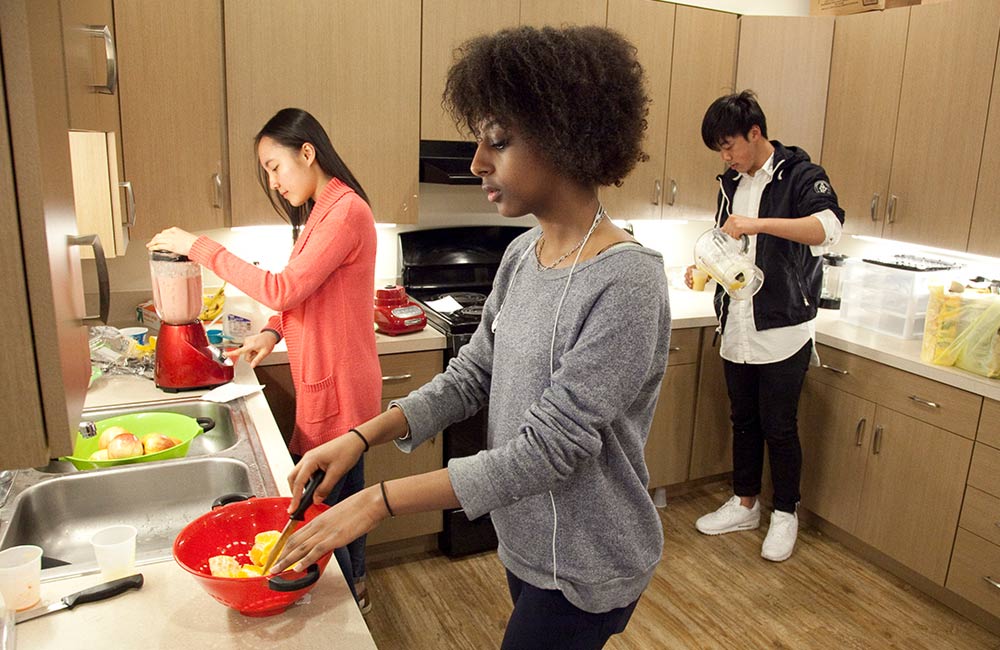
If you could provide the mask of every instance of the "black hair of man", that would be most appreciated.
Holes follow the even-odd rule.
[[[744,90],[740,92],[722,96],[715,100],[707,110],[703,119],[701,130],[703,140],[706,146],[714,151],[719,151],[728,139],[735,136],[747,137],[753,126],[759,126],[762,137],[767,138],[766,119],[753,90]]]

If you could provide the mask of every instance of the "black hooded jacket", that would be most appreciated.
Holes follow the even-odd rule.
[[[804,323],[816,317],[822,281],[822,261],[811,254],[809,246],[766,234],[757,234],[755,264],[764,272],[764,284],[753,299],[754,323],[758,331]],[[786,147],[776,140],[771,140],[774,149],[772,178],[763,191],[758,212],[759,217],[778,218],[798,218],[813,215],[829,208],[843,224],[844,216],[825,170],[812,162],[805,151],[794,146]],[[716,224],[721,227],[729,217],[740,174],[731,169],[716,177],[720,184],[717,208]],[[720,331],[724,331],[730,299],[721,287],[717,286],[714,298],[716,313],[720,321]]]

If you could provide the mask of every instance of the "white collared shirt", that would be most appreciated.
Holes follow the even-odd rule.
[[[806,342],[815,338],[815,319],[800,324],[758,331],[754,324],[753,298],[746,300],[730,300],[727,321],[723,332],[720,353],[723,359],[736,363],[760,364],[777,362],[789,358],[801,349]],[[765,187],[773,179],[773,152],[766,162],[753,176],[742,173],[733,199],[732,214],[741,215],[751,218],[758,218],[761,197]],[[842,229],[841,223],[831,210],[824,210],[813,215],[821,222],[826,236],[823,244],[809,247],[813,256],[820,256],[839,240]],[[750,236],[749,257],[756,260],[756,236]],[[813,358],[817,360],[814,347]]]

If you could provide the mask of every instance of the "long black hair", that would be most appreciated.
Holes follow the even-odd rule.
[[[296,108],[284,108],[276,113],[263,127],[254,138],[254,147],[255,155],[260,141],[263,137],[267,137],[284,147],[297,151],[307,142],[314,146],[317,163],[326,174],[343,182],[369,204],[370,202],[363,188],[335,149],[322,125],[307,111]],[[314,203],[312,197],[299,207],[291,205],[284,197],[270,187],[267,170],[258,164],[258,179],[276,212],[293,226],[293,237],[297,237],[299,231],[306,221]]]

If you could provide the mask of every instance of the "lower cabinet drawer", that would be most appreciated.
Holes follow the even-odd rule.
[[[443,352],[439,350],[380,355],[379,360],[382,373],[382,399],[401,398],[428,382],[443,370]]]
[[[1000,547],[960,528],[955,543],[947,583],[947,588],[995,616],[1000,617]]]
[[[683,364],[697,363],[700,353],[699,349],[701,328],[687,328],[685,329],[674,329],[671,333],[669,358],[668,363],[671,367]]]
[[[967,487],[959,525],[963,528],[995,544],[1000,545],[1000,498],[982,491],[970,485]]]
[[[967,484],[996,497],[1000,497],[1000,451],[982,443],[976,443]]]

